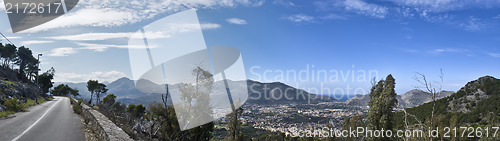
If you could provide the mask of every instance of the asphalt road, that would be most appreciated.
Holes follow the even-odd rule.
[[[81,141],[85,140],[81,124],[80,119],[72,110],[69,97],[54,97],[54,100],[45,102],[39,105],[27,109],[27,112],[20,112],[15,114],[16,117],[0,120],[0,141],[66,141]]]

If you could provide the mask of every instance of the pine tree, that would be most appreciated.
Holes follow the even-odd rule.
[[[380,121],[380,126],[385,130],[390,130],[394,129],[392,128],[393,112],[392,114],[393,108],[398,105],[397,104],[396,94],[394,88],[395,90],[395,79],[391,76],[393,75],[389,74],[386,79],[385,82],[385,86],[382,92],[381,97],[382,102],[383,106],[382,113],[383,114]]]
[[[380,96],[383,89],[384,83],[383,79],[382,81],[381,79],[377,84],[373,86],[369,95],[370,96],[369,107],[369,112],[367,113],[368,123],[368,127],[371,129],[376,130],[380,129],[379,119],[380,119],[382,113],[381,110],[382,107],[380,107],[382,101],[380,100]]]
[[[397,104],[396,94],[394,89],[395,87],[395,79],[389,74],[386,78],[386,80],[380,80],[376,85],[372,86],[371,91],[369,95],[370,96],[369,107],[369,111],[367,115],[368,121],[368,127],[371,130],[392,130],[393,110]],[[368,137],[369,140],[390,140],[390,138],[378,138]]]

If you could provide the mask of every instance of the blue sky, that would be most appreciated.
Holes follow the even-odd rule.
[[[43,53],[41,66],[44,71],[53,66],[56,70],[56,82],[82,82],[91,79],[98,79],[102,81],[112,81],[121,77],[131,77],[127,45],[128,37],[141,27],[171,14],[185,10],[189,7],[198,8],[197,12],[207,46],[231,46],[240,49],[245,65],[247,78],[266,82],[279,81],[317,93],[313,89],[319,89],[323,86],[331,89],[351,87],[369,90],[371,77],[359,82],[360,71],[377,71],[380,79],[391,73],[396,79],[396,91],[401,94],[420,85],[413,78],[416,72],[424,73],[432,80],[437,80],[441,68],[444,75],[443,89],[456,91],[466,83],[485,75],[500,77],[500,2],[495,0],[342,0],[244,0],[156,1],[82,0],[76,7],[65,15],[53,21],[28,30],[22,33],[12,33],[4,7],[0,5],[0,31],[18,46],[24,45],[37,53]],[[345,73],[354,71],[356,80],[349,79],[336,81],[316,80],[295,81],[291,78],[283,80],[275,80],[280,71],[297,71],[308,69],[312,71],[327,70]],[[262,76],[267,71],[266,80]],[[336,75],[329,73],[328,77]]]

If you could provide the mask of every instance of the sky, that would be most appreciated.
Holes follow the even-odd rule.
[[[230,46],[240,49],[247,78],[264,82],[279,81],[315,93],[333,93],[356,94],[367,93],[370,88],[372,77],[379,81],[391,73],[396,80],[396,93],[401,94],[422,85],[413,78],[419,73],[425,74],[436,86],[442,85],[444,90],[457,91],[468,82],[489,74],[500,79],[500,1],[492,0],[262,0],[198,0],[194,1],[176,0],[131,1],[111,0],[81,0],[74,9],[54,20],[19,33],[13,33],[3,3],[0,7],[0,32],[4,33],[8,39],[18,46],[25,46],[31,49],[35,54],[42,53],[41,62],[42,72],[53,66],[56,71],[55,82],[85,82],[91,79],[110,82],[122,77],[132,78],[127,42],[131,35],[143,26],[170,15],[192,8],[196,8],[206,46]],[[443,73],[443,81],[440,80],[440,69]],[[0,40],[5,44],[7,40]]]

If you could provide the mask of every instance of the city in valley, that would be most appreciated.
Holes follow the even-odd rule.
[[[366,107],[345,105],[345,102],[340,102],[336,101],[334,102],[323,102],[316,104],[278,104],[274,105],[256,104],[246,103],[243,107],[244,111],[240,119],[241,119],[243,125],[247,125],[257,129],[263,129],[272,132],[289,134],[291,128],[295,128],[299,130],[306,130],[321,129],[325,127],[342,129],[343,120],[348,117],[355,115],[360,115],[366,113],[368,109]],[[219,123],[225,123],[227,119],[220,119]]]

